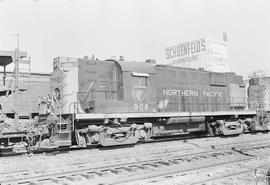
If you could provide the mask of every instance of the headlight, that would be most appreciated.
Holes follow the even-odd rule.
[[[266,177],[266,175],[267,171],[265,169],[259,168],[260,169],[256,169],[254,172],[254,174],[256,178],[260,178],[261,179]]]

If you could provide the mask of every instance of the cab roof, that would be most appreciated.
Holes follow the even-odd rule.
[[[143,62],[125,61],[117,61],[121,67],[122,69],[122,71],[127,72],[135,72],[142,73],[155,74],[156,72],[155,67],[151,65]]]

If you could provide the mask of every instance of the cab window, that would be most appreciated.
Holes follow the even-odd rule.
[[[133,76],[134,84],[134,86],[138,86],[145,87],[147,86],[147,77],[143,76]]]

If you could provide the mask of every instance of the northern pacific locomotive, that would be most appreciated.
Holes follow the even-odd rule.
[[[133,144],[139,141],[149,141],[157,137],[187,134],[204,134],[227,135],[240,134],[246,131],[252,131],[256,128],[267,129],[264,125],[260,125],[256,119],[256,111],[247,107],[247,93],[242,77],[232,73],[219,73],[161,65],[155,65],[152,61],[142,62],[133,62],[110,60],[91,60],[87,58],[78,59],[78,58],[59,57],[54,59],[54,68],[51,78],[51,87],[52,93],[48,101],[44,101],[45,108],[44,115],[49,115],[46,119],[49,130],[48,138],[38,144],[42,147],[68,147],[74,145],[85,147],[91,145],[98,145],[107,146],[129,144]]]

